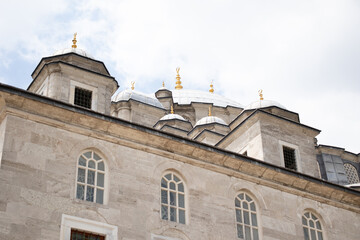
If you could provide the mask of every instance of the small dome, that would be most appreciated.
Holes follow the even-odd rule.
[[[260,100],[252,103],[245,107],[245,110],[255,109],[268,107],[275,106],[286,110],[286,108],[282,105],[279,103],[275,101],[269,100]]]
[[[213,93],[195,90],[190,90],[183,89],[179,90],[173,90],[172,93],[174,103],[177,103],[179,105],[187,105],[192,103],[210,103],[214,105],[214,106],[225,107],[230,106],[239,108],[243,108],[244,106],[234,101]]]
[[[146,95],[146,94],[132,90],[128,89],[118,93],[113,99],[114,102],[125,101],[132,99],[136,101],[140,102],[157,107],[163,109],[163,107],[159,100],[154,97]]]
[[[188,121],[186,120],[181,116],[177,114],[168,114],[164,116],[160,119],[160,121],[163,120],[168,120],[177,119],[185,121]]]
[[[85,57],[94,59],[95,58],[83,50],[78,48],[66,48],[68,49],[64,49],[56,51],[52,56],[60,55],[70,53],[72,52],[80,55],[85,56]]]
[[[205,117],[199,120],[195,125],[196,126],[203,125],[207,124],[216,123],[224,125],[227,125],[221,118],[213,116],[209,116]]]

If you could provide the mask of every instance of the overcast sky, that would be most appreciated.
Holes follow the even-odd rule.
[[[258,90],[263,89],[265,99],[278,101],[289,110],[298,112],[302,123],[322,130],[318,138],[320,144],[337,146],[356,153],[360,153],[360,1],[342,0],[292,0],[251,0],[246,1],[238,0],[150,0],[97,1],[93,0],[77,1],[55,0],[11,0],[2,3],[0,9],[0,82],[26,89],[31,81],[31,74],[42,57],[49,56],[57,50],[71,47],[72,33],[78,32],[78,48],[85,50],[97,59],[104,62],[111,74],[119,81],[120,91],[130,87],[131,80],[136,82],[136,90],[151,94],[161,87],[163,80],[169,89],[173,89],[175,84],[176,67],[181,67],[180,72],[184,88],[208,91],[210,82],[214,81],[215,92],[246,105],[258,99]]]

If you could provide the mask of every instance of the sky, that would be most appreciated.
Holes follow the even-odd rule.
[[[114,0],[80,0],[76,1],[58,0],[13,0],[2,2],[0,10],[0,82],[24,89],[31,83],[31,74],[41,59],[52,54],[58,50],[71,47],[73,35],[77,31],[78,47],[104,63],[120,85],[119,91],[129,88],[131,82],[135,80],[135,90],[150,94],[159,89],[164,81],[167,88],[174,89],[176,70],[179,66],[183,88],[208,91],[210,82],[214,82],[215,93],[228,97],[246,106],[252,102],[258,100],[258,90],[262,88],[265,99],[277,101],[291,111],[299,113],[301,123],[321,130],[317,143],[345,148],[349,152],[360,153],[360,115],[360,1],[354,0],[250,0]]]

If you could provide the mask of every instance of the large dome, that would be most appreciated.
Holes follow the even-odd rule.
[[[113,99],[114,102],[125,101],[127,101],[131,99],[150,105],[163,109],[163,107],[159,100],[154,97],[147,95],[143,94],[143,93],[128,89],[118,93]]]
[[[59,50],[54,53],[53,56],[65,54],[70,53],[72,53],[70,52],[74,53],[84,56],[88,58],[90,58],[94,59],[94,57],[89,54],[85,51],[81,49],[77,48],[67,48],[65,49]]]
[[[227,125],[221,118],[213,116],[206,116],[208,117],[204,117],[199,120],[195,125],[196,126],[209,124],[214,123],[222,124],[223,125]]]
[[[234,101],[213,93],[195,90],[186,90],[183,89],[179,90],[173,90],[172,93],[174,103],[177,103],[179,105],[188,105],[192,103],[210,103],[214,105],[214,106],[225,107],[230,106],[240,108],[244,108],[244,106]]]
[[[259,100],[252,103],[245,107],[245,110],[255,109],[268,107],[275,106],[286,110],[286,108],[282,105],[279,103],[275,101],[269,100]]]

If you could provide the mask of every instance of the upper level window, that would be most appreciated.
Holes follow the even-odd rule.
[[[302,217],[302,222],[304,235],[304,239],[307,240],[323,240],[323,232],[321,224],[319,219],[314,214],[310,212],[306,212]]]
[[[284,162],[285,168],[291,169],[296,171],[297,170],[296,159],[295,149],[289,147],[283,146],[283,152]]]
[[[244,193],[239,193],[235,199],[236,220],[237,226],[237,235],[239,239],[252,240],[259,240],[259,230],[257,218],[256,206],[252,198],[248,194]]]
[[[180,223],[185,224],[185,193],[184,184],[182,180],[173,173],[169,173],[162,177],[161,182],[161,217],[162,219]]]
[[[357,171],[357,169],[352,165],[348,163],[346,163],[345,162],[344,167],[348,180],[349,184],[354,184],[359,182],[359,177]]]
[[[104,161],[96,152],[92,151],[85,151],[78,159],[76,197],[78,199],[85,200],[90,202],[94,202],[102,204],[104,200],[105,180],[105,165]]]
[[[91,109],[92,103],[92,91],[87,90],[82,88],[76,87],[75,86],[74,100],[74,104],[80,106]]]
[[[88,232],[86,232],[74,229],[71,229],[71,236],[70,240],[105,240],[105,236],[100,235]]]

